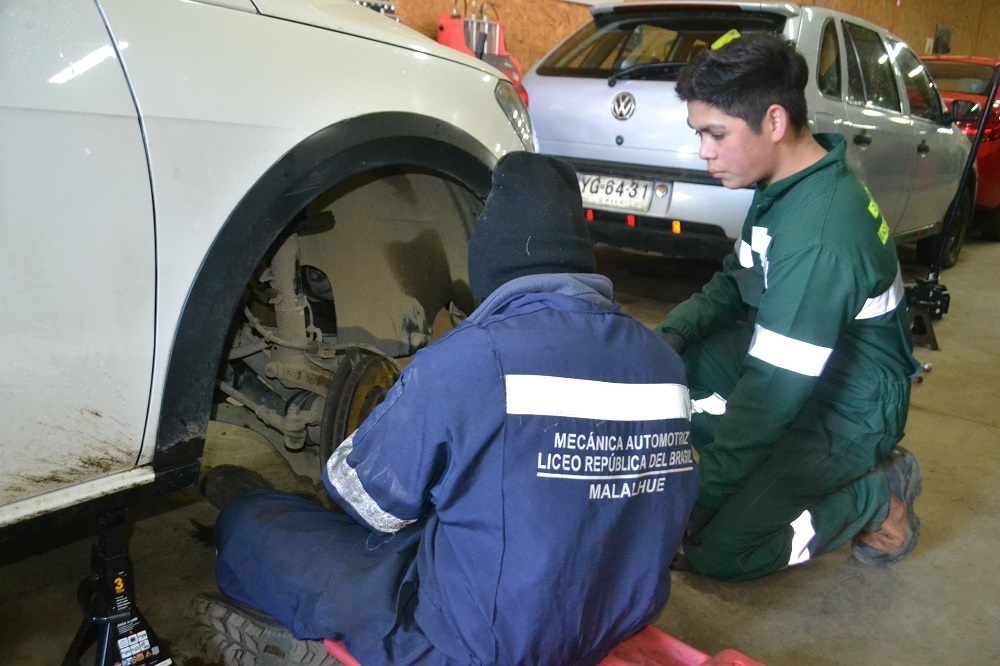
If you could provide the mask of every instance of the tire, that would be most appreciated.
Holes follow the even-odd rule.
[[[952,267],[957,263],[974,210],[973,194],[970,190],[966,189],[959,202],[959,207],[955,226],[946,237],[944,232],[930,238],[922,239],[917,242],[917,256],[922,263],[932,267],[941,253],[941,269],[947,269]],[[942,244],[945,248],[943,254],[941,252]]]
[[[990,241],[1000,241],[1000,205],[992,211],[985,211],[977,212],[977,222],[983,239]]]

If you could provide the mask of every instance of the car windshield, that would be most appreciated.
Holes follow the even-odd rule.
[[[638,66],[665,63],[686,63],[728,31],[735,28],[741,32],[762,31],[782,31],[786,18],[776,14],[726,8],[713,10],[687,10],[675,9],[655,11],[620,10],[595,16],[594,20],[577,31],[539,65],[537,72],[542,75],[606,78],[613,74]],[[660,68],[653,67],[642,70],[644,76],[675,77],[679,70],[675,67]]]
[[[995,68],[983,64],[937,61],[929,61],[925,63],[939,89],[950,92],[983,95],[987,93]]]

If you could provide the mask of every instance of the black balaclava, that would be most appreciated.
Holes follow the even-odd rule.
[[[481,303],[498,287],[515,278],[534,274],[557,273],[593,273],[596,269],[592,243],[586,226],[576,172],[568,163],[546,156],[525,151],[506,154],[498,163],[493,173],[492,188],[469,241],[468,264],[470,285],[476,304]]]

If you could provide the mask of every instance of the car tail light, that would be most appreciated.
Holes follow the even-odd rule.
[[[996,100],[993,105],[984,130],[982,142],[988,142],[1000,138],[1000,100]],[[965,122],[957,124],[961,129],[972,141],[978,129],[979,121],[969,123]]]
[[[524,103],[525,107],[529,107],[529,99],[528,94],[521,81],[521,77],[519,73],[515,71],[506,71],[504,72],[513,83],[516,90]]]

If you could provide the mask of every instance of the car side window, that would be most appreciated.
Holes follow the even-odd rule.
[[[897,63],[902,74],[910,108],[911,115],[934,121],[938,120],[942,117],[943,111],[942,102],[934,84],[925,67],[914,53],[903,44],[897,43],[891,45],[893,49],[898,49]]]
[[[896,53],[887,50],[878,33],[858,25],[844,21],[845,43],[848,53],[849,67],[848,101],[866,106],[871,106],[899,112],[901,108],[898,88],[892,66]],[[852,74],[859,80],[851,81]]]
[[[847,95],[847,101],[859,105],[864,105],[866,96],[864,82],[856,50],[848,37],[846,41],[847,51],[847,74],[848,78]]]
[[[839,41],[834,21],[829,21],[824,26],[820,45],[816,71],[818,88],[824,95],[841,98],[841,63]]]

